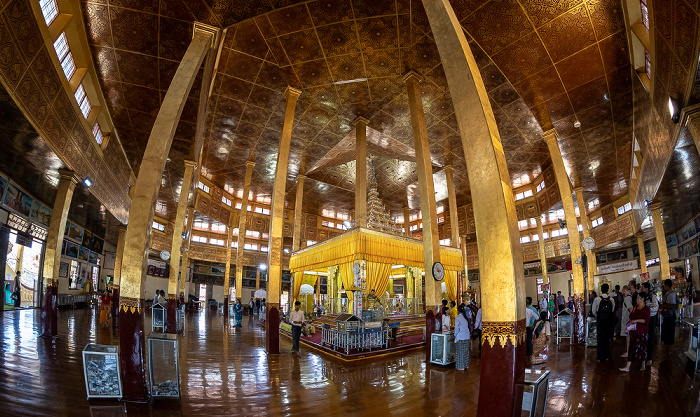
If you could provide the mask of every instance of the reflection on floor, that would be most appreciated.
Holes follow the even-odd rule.
[[[167,416],[253,415],[336,416],[350,415],[389,416],[476,415],[480,365],[473,348],[471,366],[467,372],[429,367],[427,373],[422,349],[360,363],[343,363],[303,348],[301,357],[290,355],[290,339],[281,338],[281,355],[267,357],[264,351],[264,334],[255,317],[244,316],[244,328],[232,328],[233,319],[225,324],[222,317],[209,312],[188,315],[186,333],[181,339],[181,380],[183,388],[182,401],[159,400],[152,404],[125,404],[113,401],[87,401],[82,370],[81,350],[89,342],[112,344],[117,340],[110,329],[98,328],[94,309],[62,310],[59,314],[59,338],[54,341],[39,338],[39,309],[5,312],[0,321],[0,408],[6,416],[49,415],[83,416],[128,415]],[[687,331],[677,327],[677,344],[669,348],[659,345],[653,366],[644,373],[635,368],[628,374],[617,371],[622,365],[623,340],[617,339],[613,351],[615,359],[612,363],[596,363],[594,348],[561,346],[553,349],[548,368],[552,370],[547,416],[581,416],[700,416],[699,384],[695,382],[683,352],[687,346]]]

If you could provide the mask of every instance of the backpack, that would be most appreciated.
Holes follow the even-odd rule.
[[[600,320],[608,320],[612,318],[613,310],[613,305],[612,301],[609,296],[604,298],[602,296],[597,312],[597,318]]]

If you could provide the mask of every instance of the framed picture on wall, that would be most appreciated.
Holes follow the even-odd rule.
[[[79,260],[88,261],[89,257],[89,251],[87,248],[83,247],[79,247],[78,258]]]
[[[402,285],[394,285],[393,288],[393,292],[395,296],[398,294],[404,294],[404,286]]]
[[[60,264],[59,271],[59,277],[68,277],[69,265],[69,264],[65,262],[61,262]]]
[[[147,270],[147,274],[150,275],[154,275],[155,270],[155,266],[153,265],[149,265]]]
[[[71,242],[65,242],[66,245],[65,254],[67,257],[76,258],[78,257],[79,248],[80,247],[75,244]]]
[[[94,252],[90,251],[89,253],[89,257],[88,259],[89,263],[93,264],[97,264],[98,256],[98,254]]]

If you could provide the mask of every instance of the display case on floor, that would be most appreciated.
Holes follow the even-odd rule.
[[[573,313],[570,309],[566,308],[557,315],[556,324],[557,322],[557,329],[556,333],[557,341],[557,346],[562,339],[569,339],[569,343],[572,341],[573,329],[573,323],[574,317]]]
[[[545,411],[548,395],[548,386],[550,370],[526,369],[524,386],[521,416],[536,417],[541,417],[545,415]]]
[[[185,322],[185,315],[186,305],[184,304],[180,306],[180,307],[177,311],[177,331],[180,332],[184,332]]]
[[[699,334],[700,320],[696,319],[686,318],[682,320],[684,324],[688,325],[690,328],[690,333],[688,350],[684,353],[691,361],[695,362],[695,372],[697,372],[700,367],[699,359],[700,353],[700,346],[698,342]]]
[[[95,398],[122,398],[122,388],[120,376],[119,361],[119,347],[111,345],[87,344],[83,351],[83,359],[85,382],[88,399]]]
[[[431,342],[431,364],[439,366],[449,366],[455,363],[456,350],[453,333],[432,333]]]
[[[148,352],[149,374],[152,397],[180,397],[179,366],[178,360],[179,356],[178,338],[176,334],[166,333],[151,333],[148,338]]]
[[[160,332],[164,332],[166,323],[167,309],[163,306],[159,304],[155,304],[152,308],[152,331],[156,331],[157,328]]]
[[[592,317],[587,317],[586,324],[586,347],[597,347],[597,319]]]

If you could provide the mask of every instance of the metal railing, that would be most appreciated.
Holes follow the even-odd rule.
[[[338,348],[344,350],[347,355],[351,349],[362,350],[376,348],[388,347],[388,329],[369,331],[358,333],[345,333],[335,330],[324,328],[322,330],[322,339],[321,344],[332,346],[334,350]]]
[[[397,298],[388,298],[382,302],[385,311],[385,315],[396,315],[400,314],[409,315],[417,315],[424,314],[420,307],[420,298]]]
[[[328,308],[326,314],[340,314],[347,313],[349,308],[349,300],[346,298],[328,298]]]

